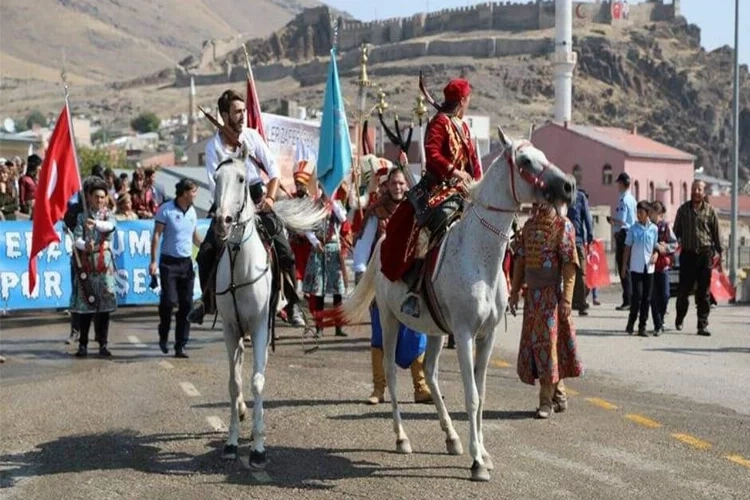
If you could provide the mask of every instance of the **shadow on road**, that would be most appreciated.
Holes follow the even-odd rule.
[[[611,330],[589,329],[576,329],[576,335],[579,336],[605,337],[613,337],[628,336],[624,329],[620,330]]]
[[[22,453],[0,455],[0,490],[12,487],[25,478],[91,471],[108,470],[133,470],[147,473],[178,476],[209,475],[226,475],[225,481],[234,484],[259,484],[259,480],[244,467],[241,461],[226,462],[221,459],[220,453],[224,443],[216,437],[218,433],[142,435],[130,429],[99,434],[68,436],[38,445],[34,450]],[[269,447],[268,452],[269,463],[266,470],[272,486],[307,489],[329,489],[335,486],[332,482],[344,479],[369,477],[381,468],[376,465],[365,461],[356,462],[336,454],[335,450],[321,448],[311,449],[284,447]],[[164,450],[168,443],[192,440],[207,441],[208,452],[198,455]],[[249,451],[245,449],[240,452],[241,456],[248,455]]]
[[[520,420],[533,419],[535,414],[534,410],[485,410],[483,414],[483,421],[487,422],[495,420]],[[329,419],[334,420],[348,421],[371,420],[390,420],[394,417],[390,410],[386,412],[377,412],[330,416]],[[438,417],[437,412],[423,413],[419,413],[405,412],[404,410],[415,404],[404,403],[400,403],[401,416],[403,420],[417,420],[438,421]],[[449,412],[451,419],[455,421],[468,421],[466,411],[459,412]]]
[[[307,407],[330,406],[338,406],[349,405],[364,406],[364,402],[357,400],[327,400],[323,399],[317,400],[312,399],[290,400],[278,400],[268,399],[263,402],[264,409],[286,408]],[[193,405],[192,408],[206,409],[223,408],[229,410],[229,402],[221,401],[223,402],[206,403]],[[246,403],[248,410],[252,411],[253,404],[253,400],[247,400]]]
[[[647,351],[651,351],[675,353],[702,355],[707,356],[711,354],[724,353],[729,353],[750,354],[750,347],[732,347],[710,348],[691,348],[687,347],[683,348],[679,347],[674,347],[672,348],[656,348],[644,349]]]

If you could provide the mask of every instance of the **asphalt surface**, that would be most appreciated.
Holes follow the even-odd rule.
[[[406,430],[415,452],[411,455],[396,455],[390,405],[364,406],[371,387],[368,325],[353,327],[347,339],[324,336],[317,351],[304,354],[313,341],[301,339],[302,329],[280,328],[276,352],[269,356],[266,386],[266,417],[269,464],[265,472],[252,472],[246,467],[251,420],[242,423],[240,460],[228,463],[220,459],[229,416],[228,365],[221,333],[206,326],[193,329],[188,361],[162,355],[156,346],[156,308],[123,308],[115,314],[111,332],[113,360],[99,359],[92,343],[88,360],[73,358],[74,346],[66,346],[67,318],[60,314],[22,314],[1,320],[0,351],[8,360],[0,366],[0,497],[10,499],[184,499],[255,498],[271,499],[344,498],[656,498],[748,498],[750,480],[750,307],[721,306],[711,311],[712,338],[698,337],[688,328],[656,338],[629,337],[624,333],[625,313],[615,311],[616,290],[609,290],[587,318],[575,318],[586,374],[567,383],[571,391],[569,410],[546,421],[533,420],[538,388],[522,384],[514,372],[521,318],[509,318],[507,332],[502,329],[488,378],[488,400],[485,413],[485,441],[495,466],[490,483],[470,483],[469,456],[448,456],[433,406],[411,404],[412,388],[408,371],[399,371],[399,397]],[[463,446],[468,451],[468,433],[455,351],[442,352],[440,383]],[[253,405],[248,376],[252,357],[246,353],[244,388],[248,406]]]

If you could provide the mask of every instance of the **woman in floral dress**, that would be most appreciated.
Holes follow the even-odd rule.
[[[93,321],[96,339],[99,343],[99,355],[106,357],[112,356],[107,348],[110,313],[116,309],[116,300],[114,282],[114,266],[111,245],[116,225],[115,215],[108,208],[108,194],[106,182],[97,178],[86,185],[86,194],[88,203],[87,210],[79,214],[73,234],[76,255],[74,257],[75,279],[70,302],[70,312],[79,314],[80,328],[79,348],[75,356],[82,357],[87,356],[87,350],[89,331]]]
[[[534,385],[538,378],[540,385],[540,401],[536,418],[547,418],[556,411],[561,412],[567,408],[567,399],[562,379],[581,376],[583,372],[583,366],[577,354],[576,338],[571,316],[571,306],[576,270],[579,265],[576,251],[574,230],[567,218],[559,215],[552,205],[540,205],[535,213],[524,226],[517,250],[510,301],[511,312],[515,312],[518,305],[520,292],[525,282],[527,286],[524,297],[523,324],[518,357],[517,372],[522,382]]]

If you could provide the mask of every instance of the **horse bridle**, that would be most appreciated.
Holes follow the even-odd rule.
[[[529,141],[523,140],[512,144],[511,148],[507,148],[505,155],[506,162],[510,170],[511,188],[516,207],[510,208],[506,208],[490,205],[486,205],[480,201],[475,199],[472,200],[472,208],[480,223],[491,232],[504,239],[510,240],[510,235],[504,232],[479,215],[476,210],[476,205],[491,212],[508,213],[515,213],[518,207],[521,203],[516,190],[515,175],[516,170],[521,178],[536,189],[544,189],[545,183],[542,177],[549,165],[545,162],[540,173],[535,175],[518,166],[515,159],[517,155],[524,147],[533,146]]]
[[[518,154],[526,147],[533,146],[531,142],[526,140],[522,140],[512,144],[511,148],[507,148],[506,159],[510,169],[511,187],[513,197],[516,203],[520,205],[521,203],[517,193],[514,173],[517,169],[519,177],[536,189],[542,189],[546,186],[542,176],[550,164],[544,163],[540,172],[536,175],[517,165],[516,158]]]
[[[245,191],[242,204],[238,211],[234,217],[232,222],[227,222],[229,230],[223,239],[225,242],[229,237],[233,230],[242,227],[242,234],[244,234],[244,230],[248,222],[250,222],[253,218],[245,220],[239,220],[247,205],[247,201],[250,196],[249,188],[247,185],[244,190]],[[227,164],[233,163],[234,159],[230,158],[219,163],[215,171],[214,175],[218,174],[221,167]],[[239,245],[245,242],[243,240]],[[252,232],[248,237],[252,236]]]

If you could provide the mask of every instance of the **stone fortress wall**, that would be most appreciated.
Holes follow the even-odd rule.
[[[490,2],[401,18],[364,22],[338,18],[339,70],[343,73],[356,70],[359,62],[359,46],[363,43],[371,44],[369,55],[370,64],[429,57],[465,57],[486,58],[554,52],[554,40],[549,37],[519,37],[517,33],[554,28],[555,1],[534,0],[523,4],[504,2]],[[574,28],[597,24],[629,26],[658,21],[669,21],[680,15],[680,0],[651,0],[645,3],[627,5],[627,18],[613,19],[611,1],[603,0],[598,3],[574,2]],[[303,63],[283,61],[254,65],[254,77],[261,81],[272,81],[292,76],[304,85],[318,83],[326,74],[327,60],[314,59]],[[225,67],[225,71],[194,75],[196,85],[208,85],[243,80],[247,77],[244,65]],[[203,67],[238,47],[237,37],[207,41],[200,59]],[[305,10],[295,20],[307,26],[314,26],[329,10],[324,6]],[[480,36],[460,38],[423,40],[427,37],[448,32],[464,33],[483,32]],[[189,74],[177,73],[174,86],[189,86]],[[505,32],[506,34],[490,35],[488,31]],[[515,32],[516,36],[509,36],[507,32]]]

